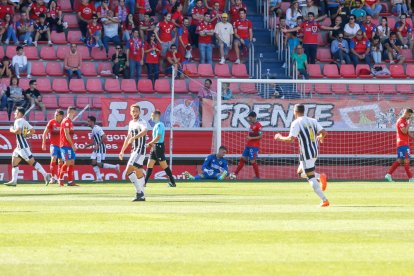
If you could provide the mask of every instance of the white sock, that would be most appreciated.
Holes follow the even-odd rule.
[[[16,167],[12,167],[12,179],[11,181],[15,183],[17,182],[17,178],[18,172],[19,169],[17,165]]]
[[[135,172],[132,172],[132,173],[128,175],[128,177],[135,187],[136,191],[136,193],[140,193],[142,191],[141,186],[138,181],[138,179]]]
[[[93,169],[96,175],[96,179],[98,180],[102,179],[102,178],[99,167],[97,166],[93,166]]]
[[[103,163],[103,168],[114,169],[118,168],[117,167],[117,165],[110,164],[106,163]]]
[[[45,179],[47,174],[46,172],[40,163],[36,162],[35,166],[34,166],[37,171],[42,174]]]
[[[320,178],[320,174],[315,172],[314,174],[316,179],[317,177],[318,181]]]
[[[320,185],[315,177],[312,178],[308,180],[308,181],[316,194],[323,200],[321,201],[326,201],[327,199],[321,189]]]
[[[144,192],[145,178],[146,177],[142,177],[138,179],[136,180],[138,180],[138,184],[140,185],[142,192]]]

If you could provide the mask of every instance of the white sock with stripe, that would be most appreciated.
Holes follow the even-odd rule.
[[[116,169],[117,167],[117,165],[109,164],[107,163],[103,163],[103,168],[107,169],[105,168],[112,169]]]
[[[36,162],[34,167],[38,172],[42,174],[45,179],[47,175],[47,173],[46,172],[40,163]]]
[[[142,192],[144,192],[145,178],[146,177],[142,177],[137,179],[138,180],[138,184],[140,185]]]
[[[142,189],[135,172],[133,172],[129,174],[128,177],[135,187],[136,191],[136,193],[141,193],[142,191]],[[145,180],[144,181],[145,183]]]

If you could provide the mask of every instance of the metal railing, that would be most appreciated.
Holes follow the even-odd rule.
[[[250,78],[254,78],[256,76],[255,71],[255,48],[254,46],[255,38],[253,38],[248,49],[249,49],[249,54],[248,52],[249,58],[248,56],[249,62],[249,74]]]

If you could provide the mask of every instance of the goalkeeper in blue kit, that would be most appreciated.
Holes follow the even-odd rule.
[[[212,154],[207,157],[204,162],[202,166],[202,172],[198,175],[194,176],[187,172],[183,172],[184,176],[190,180],[210,179],[219,180],[223,180],[228,174],[228,166],[227,161],[224,157],[227,151],[226,147],[221,146],[217,154]]]

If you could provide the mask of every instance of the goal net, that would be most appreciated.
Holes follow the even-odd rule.
[[[384,178],[388,168],[396,158],[396,137],[395,123],[405,108],[412,108],[414,104],[414,80],[368,79],[320,79],[316,80],[268,79],[257,80],[249,79],[217,79],[217,96],[212,100],[203,101],[203,127],[213,126],[214,132],[212,146],[216,152],[220,144],[228,148],[227,156],[231,173],[235,170],[246,144],[249,126],[247,116],[250,111],[256,111],[258,121],[263,125],[263,132],[258,159],[261,179],[297,179],[296,169],[299,163],[299,149],[297,141],[290,143],[277,142],[273,138],[275,133],[279,132],[286,135],[294,118],[293,106],[298,103],[305,103],[305,115],[317,119],[328,132],[328,136],[320,147],[320,153],[317,163],[317,171],[326,173],[330,179],[378,180]],[[252,179],[255,175],[252,166],[247,164],[238,175],[238,179]],[[234,98],[227,100],[223,99],[223,87],[230,87],[233,91]],[[394,178],[407,179],[402,168],[395,173]]]

